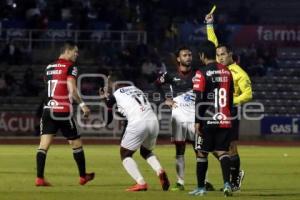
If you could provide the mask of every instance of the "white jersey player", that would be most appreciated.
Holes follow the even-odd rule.
[[[193,70],[191,65],[192,61],[192,54],[191,50],[187,47],[183,46],[184,47],[180,47],[176,53],[177,65],[177,71],[169,73],[164,73],[155,81],[158,86],[165,84],[169,84],[173,98],[167,98],[165,103],[171,107],[172,111],[171,122],[172,120],[172,141],[175,145],[176,149],[176,166],[177,182],[171,190],[173,191],[184,190],[184,183],[185,162],[184,157],[186,145],[186,142],[192,143],[194,146],[195,135],[195,131],[194,127],[195,121],[195,95],[193,92],[193,84],[192,80],[195,74],[195,70]],[[207,182],[208,190],[211,190],[210,183]],[[162,87],[158,87],[161,91],[159,92],[165,93],[162,91]]]
[[[116,104],[118,112],[125,116],[128,122],[122,139],[120,152],[123,165],[128,173],[137,183],[125,191],[144,191],[148,189],[148,186],[140,172],[136,163],[131,156],[140,148],[140,155],[143,157],[156,173],[160,180],[161,184],[163,190],[168,190],[170,184],[165,171],[162,167],[156,156],[152,152],[156,143],[159,130],[159,125],[156,114],[153,111],[149,102],[141,90],[134,86],[129,86],[118,84],[122,79],[120,74],[112,74],[109,78],[109,84],[112,88],[117,89],[113,93],[112,97],[108,98],[108,106],[112,106]],[[101,94],[108,97],[108,94]]]
[[[186,142],[189,142],[193,144],[195,139],[194,129],[195,101],[195,96],[192,91],[193,85],[192,80],[195,74],[195,73],[191,66],[192,60],[192,54],[191,50],[187,47],[182,47],[178,49],[176,54],[178,66],[177,71],[169,73],[165,73],[158,78],[156,82],[158,86],[166,84],[169,84],[170,88],[173,98],[167,98],[165,103],[171,107],[172,111],[171,120],[172,124],[172,128],[171,137],[172,141],[175,145],[176,149],[176,166],[177,182],[171,190],[174,191],[180,190],[184,190],[184,179],[185,163],[184,156],[185,152]],[[161,90],[162,90],[162,87],[157,87]],[[165,91],[159,91],[163,93]]]
[[[195,136],[194,131],[194,121],[195,121],[194,117],[192,117],[195,113],[195,95],[192,90],[190,90],[173,98],[173,101],[177,103],[172,108],[172,138],[175,143],[185,143],[185,141],[194,141]]]
[[[121,144],[121,146],[132,151],[136,151],[140,146],[142,146],[150,150],[152,150],[155,145],[159,129],[159,126],[156,114],[154,112],[151,107],[151,105],[141,90],[134,86],[128,86],[117,89],[113,94],[116,100],[117,110],[120,113],[125,116],[128,122]]]

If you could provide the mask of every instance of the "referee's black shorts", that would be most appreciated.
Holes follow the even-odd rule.
[[[55,112],[57,113],[52,112],[51,114],[50,109],[44,109],[43,112],[40,123],[40,133],[41,135],[46,134],[51,134],[56,135],[56,133],[60,130],[62,134],[66,139],[70,140],[74,140],[80,138],[80,135],[78,134],[76,125],[73,119],[70,115],[70,113],[63,113]]]
[[[231,137],[231,141],[238,141],[239,139],[239,129],[240,119],[239,121],[238,116],[237,118],[232,120],[231,123],[232,123],[231,134],[230,132]],[[237,114],[238,110],[237,107],[233,107],[232,112],[232,116],[237,116]]]

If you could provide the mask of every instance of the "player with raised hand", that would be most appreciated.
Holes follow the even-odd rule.
[[[105,97],[110,111],[116,104],[117,112],[126,118],[128,122],[121,141],[120,153],[123,166],[130,176],[135,180],[136,184],[125,190],[131,192],[148,190],[148,185],[141,173],[136,162],[132,157],[135,152],[140,148],[140,154],[147,162],[156,173],[159,178],[162,188],[166,192],[169,188],[170,184],[166,173],[158,160],[156,155],[153,154],[153,150],[155,146],[159,130],[159,126],[158,119],[144,93],[136,87],[132,85],[125,84],[121,74],[113,73],[108,77],[108,89],[100,90],[100,97]],[[109,121],[106,123],[111,123],[112,117],[108,116]],[[112,95],[109,95],[107,91],[111,91]],[[108,114],[112,115],[112,111]]]
[[[216,48],[216,58],[219,63],[226,65],[232,74],[234,83],[234,93],[233,102],[234,106],[232,110],[232,115],[235,116],[237,115],[238,106],[248,102],[252,99],[252,90],[251,83],[250,79],[248,75],[233,59],[233,53],[232,49],[229,45],[225,44],[219,44],[218,40],[214,31],[213,23],[214,21],[214,17],[212,13],[210,13],[205,17],[207,32],[208,40],[212,41]],[[238,116],[233,120],[232,125],[231,135],[230,152],[229,150],[231,161],[231,184],[233,191],[240,190],[245,173],[244,170],[240,170],[240,157],[238,151],[237,145],[239,138],[239,122],[240,118]]]
[[[35,186],[52,186],[44,177],[44,172],[47,152],[58,130],[62,132],[63,136],[67,139],[73,150],[73,156],[76,162],[78,169],[80,178],[79,179],[79,184],[84,185],[88,182],[94,179],[95,173],[86,173],[86,168],[85,157],[81,139],[80,140],[80,135],[77,131],[76,125],[72,117],[72,99],[74,99],[79,105],[85,117],[89,117],[90,111],[89,109],[85,104],[79,95],[77,89],[76,81],[78,74],[78,69],[74,64],[78,56],[78,47],[74,42],[68,41],[62,46],[59,58],[55,62],[50,64],[46,67],[44,76],[47,89],[47,99],[45,103],[43,112],[40,123],[41,131],[40,144],[37,151],[36,160],[37,177],[35,181]]]

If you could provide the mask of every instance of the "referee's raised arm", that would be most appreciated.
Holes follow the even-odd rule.
[[[206,28],[207,32],[207,39],[213,43],[214,43],[214,44],[216,48],[219,44],[218,45],[218,40],[214,30],[213,22],[214,24],[214,18],[213,14],[207,14],[205,17]]]

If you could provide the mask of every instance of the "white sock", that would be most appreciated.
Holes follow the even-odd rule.
[[[177,182],[183,185],[184,185],[184,178],[185,164],[184,155],[177,155],[176,158],[176,168],[177,178]]]
[[[144,178],[143,177],[140,172],[136,163],[131,157],[129,157],[125,158],[122,162],[122,163],[125,169],[128,173],[137,183],[142,185],[145,184]]]
[[[162,171],[163,170],[160,163],[155,155],[150,156],[148,159],[147,157],[147,162],[157,174],[158,176]]]

